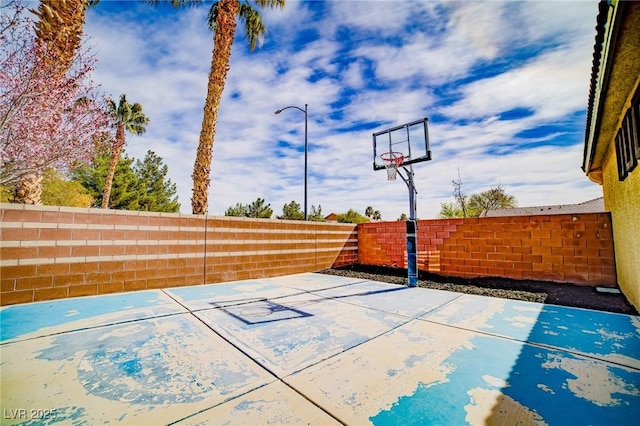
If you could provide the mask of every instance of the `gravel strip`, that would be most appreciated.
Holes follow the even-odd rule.
[[[471,285],[436,282],[429,280],[419,279],[418,283],[418,287],[434,289],[455,292],[478,295],[526,301],[544,303],[547,297],[546,293],[517,290],[508,290],[496,288],[480,287]],[[364,279],[401,285],[407,285],[407,278],[398,276],[372,273],[341,269],[327,269],[318,272],[323,274]]]
[[[418,285],[419,287],[486,296],[574,307],[599,310],[632,315],[638,315],[638,311],[626,299],[623,294],[600,293],[593,287],[587,287],[566,283],[526,280],[514,280],[497,277],[467,279],[441,276],[420,271]],[[352,265],[346,267],[322,270],[317,272],[324,274],[377,281],[400,285],[407,285],[406,269],[391,268],[363,265]]]

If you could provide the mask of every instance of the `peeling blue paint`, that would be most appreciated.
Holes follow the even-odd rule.
[[[142,371],[141,362],[139,358],[136,358],[123,362],[119,364],[119,369],[125,374],[129,376],[137,375]]]
[[[629,424],[630,419],[640,419],[640,372],[564,352],[556,351],[493,337],[476,337],[471,340],[472,348],[459,348],[444,362],[453,369],[444,382],[427,384],[420,382],[411,395],[400,397],[390,409],[384,410],[368,419],[376,425],[445,424],[467,424],[465,407],[474,401],[468,392],[472,389],[495,389],[514,400],[530,411],[536,411],[547,424]],[[614,392],[611,396],[615,403],[607,404],[597,403],[572,391],[568,385],[569,380],[580,379],[559,366],[555,368],[544,367],[545,363],[555,360],[584,363],[585,374],[589,374],[589,368],[595,366],[610,374],[611,379],[621,384],[620,392]],[[496,382],[505,384],[500,387],[484,378],[497,378]],[[596,388],[592,391],[598,394],[608,390]],[[493,424],[490,418],[486,424]]]
[[[586,354],[605,356],[618,355],[634,359],[640,354],[640,319],[632,316],[592,310],[571,308],[520,301],[502,300],[498,303],[500,311],[487,318],[487,310],[491,299],[479,296],[465,295],[453,303],[462,308],[452,314],[436,310],[423,318],[455,326],[463,324],[465,328],[524,341],[577,351]]]
[[[239,413],[278,423],[304,423],[308,412],[321,413],[320,425],[334,421],[326,413],[356,425],[368,420],[375,424],[467,424],[473,416],[488,413],[487,421],[476,419],[476,424],[501,422],[510,411],[532,415],[549,424],[631,424],[640,417],[640,321],[636,317],[522,302],[499,300],[423,289],[395,290],[391,285],[310,274],[165,291],[176,301],[159,291],[152,291],[12,306],[0,310],[3,340],[29,335],[0,345],[2,360],[3,408],[7,401],[33,400],[44,406],[51,400],[58,401],[55,421],[70,424],[104,424],[118,422],[145,424],[181,422],[199,424],[232,422]],[[126,412],[108,413],[100,405],[119,406]],[[502,397],[500,408],[491,404]]]
[[[0,342],[33,332],[46,327],[56,326],[102,315],[119,312],[124,310],[153,307],[159,304],[158,298],[162,293],[158,291],[141,291],[141,292],[93,297],[87,297],[80,299],[67,299],[45,302],[40,302],[21,305],[16,305],[5,307],[0,310],[0,322],[2,326],[0,330]]]

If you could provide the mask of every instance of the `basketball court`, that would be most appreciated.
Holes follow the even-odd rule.
[[[4,307],[1,311],[2,424],[322,424],[633,424],[640,419],[640,317],[492,298],[311,273],[281,277],[62,300]]]

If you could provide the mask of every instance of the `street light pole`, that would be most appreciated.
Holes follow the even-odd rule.
[[[308,191],[308,134],[307,109],[308,105],[305,104],[304,114],[305,118],[305,134],[304,157],[304,220],[307,221],[308,219],[308,201],[307,197]]]
[[[287,109],[291,108],[296,109],[304,113],[305,126],[304,141],[304,220],[307,221],[308,219],[308,199],[307,195],[308,191],[308,185],[307,181],[308,171],[308,104],[305,104],[304,109],[296,106],[288,106],[279,110],[275,111],[276,115]]]

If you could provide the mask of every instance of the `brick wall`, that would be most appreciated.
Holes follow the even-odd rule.
[[[405,222],[376,222],[359,225],[343,224],[219,217],[204,217],[192,215],[1,204],[0,251],[0,305],[86,295],[221,282],[313,271],[356,263],[406,268]],[[447,276],[472,277],[487,276],[554,281],[596,286],[616,286],[616,278],[610,215],[606,213],[593,214],[428,220],[419,221],[418,250],[419,269]]]
[[[595,286],[616,286],[616,276],[610,214],[606,213],[591,214],[455,219],[421,220],[418,229],[418,257],[419,269],[447,276],[471,277],[493,276],[520,279],[545,280]],[[358,262],[364,264],[406,268],[406,231],[404,222],[375,222],[360,225],[358,229]]]
[[[52,299],[146,289],[213,283],[233,280],[266,277],[318,270],[357,262],[357,233],[355,225],[326,223],[222,217],[202,217],[193,215],[1,204],[0,251],[1,305]]]

